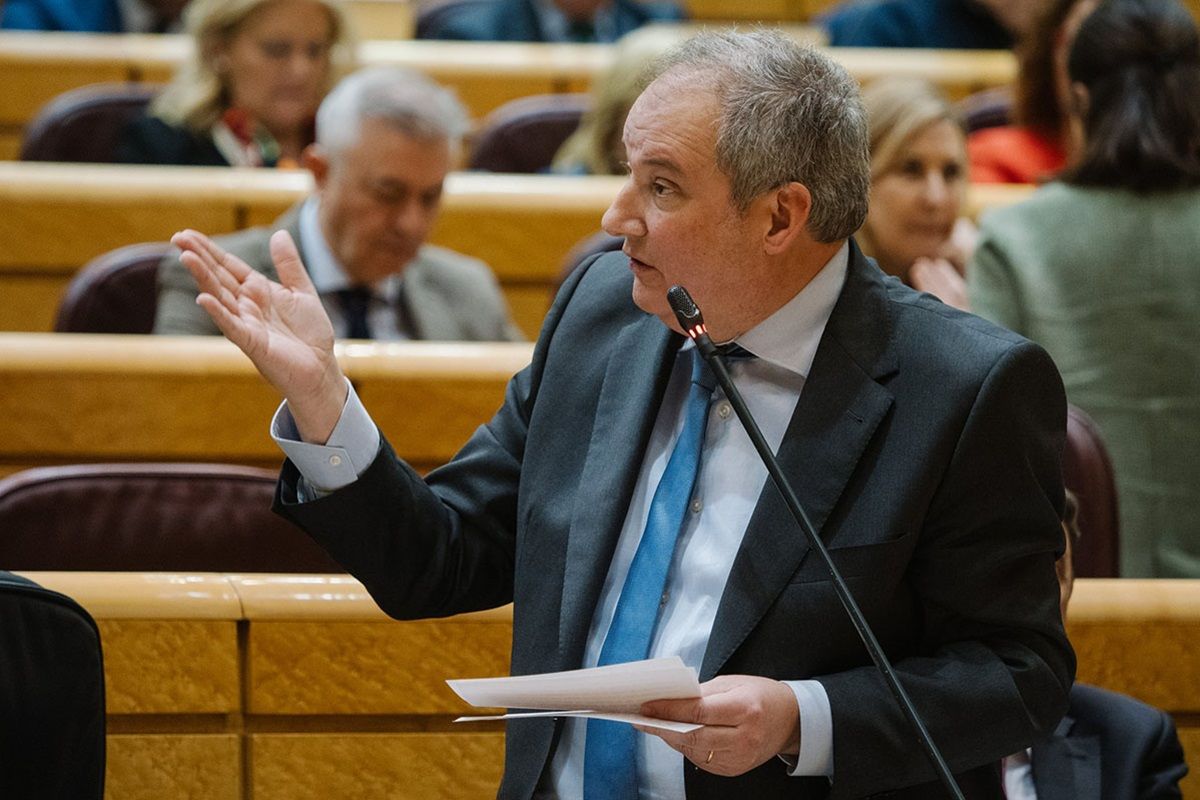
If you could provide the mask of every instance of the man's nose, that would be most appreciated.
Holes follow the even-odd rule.
[[[626,179],[602,218],[601,227],[607,233],[614,236],[622,236],[627,238],[644,236],[646,232],[645,222],[638,208],[632,179]]]
[[[393,224],[395,231],[411,238],[423,239],[429,216],[419,201],[411,200],[401,204],[393,217]]]

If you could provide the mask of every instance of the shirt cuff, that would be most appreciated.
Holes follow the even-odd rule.
[[[800,727],[800,748],[798,757],[780,756],[789,767],[789,776],[818,776],[833,777],[832,714],[826,690],[820,682],[811,680],[783,681],[795,694],[799,709]]]
[[[380,433],[347,379],[348,394],[339,419],[325,445],[317,445],[302,441],[285,399],[271,421],[271,436],[289,459],[295,464],[303,479],[299,500],[303,501],[331,493],[356,481],[375,459],[380,447]]]

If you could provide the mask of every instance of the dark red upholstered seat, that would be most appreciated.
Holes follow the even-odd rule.
[[[1064,479],[1066,487],[1076,495],[1079,503],[1078,524],[1082,539],[1074,549],[1074,567],[1077,577],[1119,577],[1119,535],[1118,504],[1113,467],[1097,426],[1083,411],[1073,406],[1068,406],[1067,443],[1064,454]]]
[[[34,468],[0,479],[0,566],[14,570],[282,572],[342,572],[341,568],[307,535],[270,511],[276,476],[272,471],[235,465],[175,463],[136,463],[132,464],[93,464]]]
[[[62,93],[45,105],[27,127],[20,152],[20,160],[31,161],[114,163],[117,143],[125,126],[143,112],[162,86],[154,84],[130,83],[103,83],[84,86]]]

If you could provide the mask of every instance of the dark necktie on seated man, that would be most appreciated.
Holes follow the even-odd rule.
[[[370,301],[373,292],[368,288],[359,286],[340,290],[336,292],[340,302],[346,324],[346,338],[357,339],[372,339],[368,318]]]
[[[693,349],[691,385],[684,414],[684,426],[653,496],[645,528],[632,561],[598,660],[598,666],[642,660],[647,658],[676,542],[691,498],[700,460],[709,409],[716,383],[715,378],[697,349]],[[592,719],[587,722],[585,741],[584,780],[584,800],[636,800],[638,795],[636,766],[637,732],[628,724]]]
[[[594,23],[591,19],[583,18],[585,19],[572,19],[568,21],[567,30],[568,41],[582,43],[596,42],[596,35]]]
[[[345,324],[345,338],[358,339],[384,338],[415,339],[419,338],[415,332],[406,297],[401,283],[394,302],[389,302],[375,293],[369,288],[360,286],[347,288],[334,292],[338,299]],[[394,316],[394,331],[383,330],[373,331],[370,323],[371,315],[371,304],[373,298],[388,306]]]

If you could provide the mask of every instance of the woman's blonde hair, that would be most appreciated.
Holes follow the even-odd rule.
[[[197,131],[206,131],[217,121],[228,106],[228,89],[214,67],[214,58],[218,51],[230,41],[247,18],[266,4],[287,0],[192,0],[185,11],[184,24],[193,41],[193,51],[151,106],[151,113],[169,123],[188,127]],[[330,75],[324,88],[327,93],[339,76],[352,68],[354,59],[352,38],[345,12],[337,0],[316,0],[328,13],[331,25]]]
[[[630,109],[650,78],[648,71],[658,56],[685,38],[685,34],[667,27],[648,26],[636,30],[621,39],[615,47],[612,65],[593,83],[590,108],[582,116],[579,127],[561,146],[553,161],[553,169],[565,171],[581,170],[589,174],[621,174],[624,170],[619,154],[624,123]]]
[[[868,116],[870,157],[872,179],[884,174],[895,166],[906,145],[918,134],[932,124],[945,120],[961,127],[960,116],[948,100],[934,85],[923,79],[896,76],[875,80],[862,89],[862,97]]]

